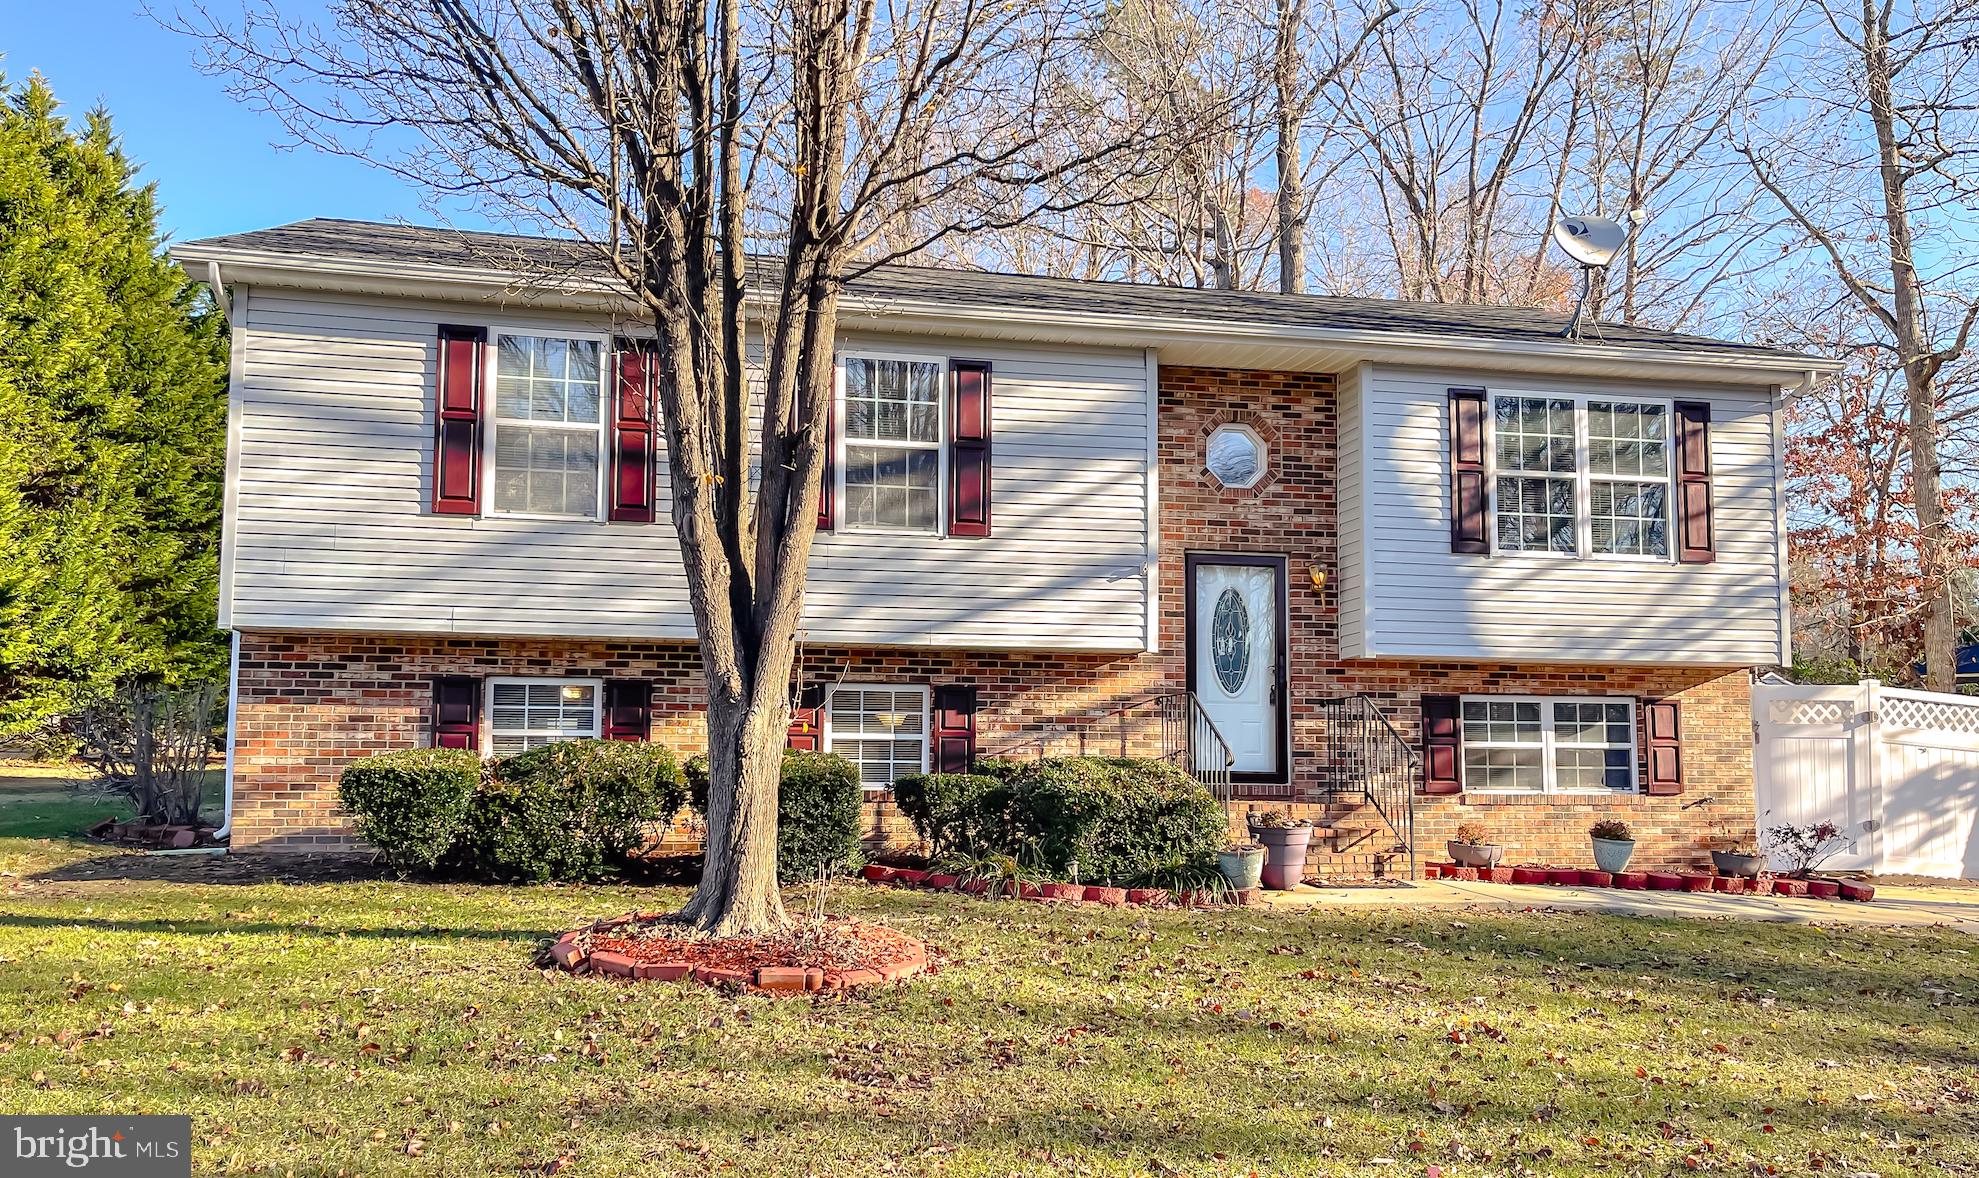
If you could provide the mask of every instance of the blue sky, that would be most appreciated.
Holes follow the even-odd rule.
[[[100,103],[108,108],[126,151],[141,165],[140,179],[158,183],[163,228],[180,241],[320,216],[433,223],[415,187],[357,161],[304,149],[279,150],[284,131],[272,117],[250,111],[225,95],[222,79],[203,76],[194,65],[194,42],[157,26],[132,0],[0,0],[0,71],[15,85],[35,70],[46,76],[71,119]],[[447,222],[466,228],[483,224],[471,213],[448,211]],[[156,0],[159,11],[170,11],[172,0]],[[214,10],[229,10],[224,0]]]

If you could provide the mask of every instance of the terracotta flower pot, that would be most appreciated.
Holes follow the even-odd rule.
[[[1274,890],[1292,890],[1301,882],[1313,828],[1308,825],[1279,828],[1260,828],[1253,832],[1266,851],[1261,876],[1262,886]]]

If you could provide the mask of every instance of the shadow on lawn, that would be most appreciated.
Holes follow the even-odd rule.
[[[161,918],[118,919],[95,917],[42,916],[0,912],[0,928],[82,930],[117,934],[238,936],[243,935],[283,935],[312,936],[330,940],[476,940],[532,942],[557,936],[561,930],[545,928],[530,929],[453,927],[373,927],[269,921],[195,920]]]
[[[102,848],[106,853],[38,872],[30,877],[40,882],[82,882],[112,880],[209,885],[319,884],[402,880],[408,884],[504,886],[462,876],[402,876],[371,856],[359,853],[311,854],[222,853],[200,854],[145,854],[78,840],[83,845]],[[637,861],[620,878],[600,881],[600,886],[691,886],[699,879],[700,855],[664,855]]]

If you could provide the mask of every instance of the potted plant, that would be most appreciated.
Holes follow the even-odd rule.
[[[1762,839],[1772,855],[1784,861],[1788,875],[1792,878],[1805,879],[1841,850],[1850,841],[1834,823],[1824,822],[1804,824],[1785,824],[1767,828]],[[1767,861],[1765,856],[1752,856],[1763,864]]]
[[[1259,887],[1264,861],[1265,847],[1254,843],[1233,842],[1218,852],[1218,868],[1233,891],[1242,891]]]
[[[1759,853],[1755,839],[1749,835],[1732,835],[1728,829],[1720,827],[1724,832],[1719,841],[1723,844],[1723,849],[1712,849],[1711,855],[1716,872],[1722,876],[1755,879],[1768,865],[1768,857]]]
[[[1284,809],[1272,809],[1261,812],[1253,812],[1247,818],[1252,837],[1265,848],[1265,857],[1261,878],[1263,886],[1276,890],[1293,890],[1302,880],[1313,828],[1309,820],[1292,818]]]
[[[1635,843],[1631,827],[1624,820],[1606,819],[1595,822],[1590,829],[1593,856],[1597,870],[1613,874],[1623,872],[1632,855]]]
[[[1482,826],[1472,823],[1465,823],[1458,826],[1454,838],[1446,842],[1446,848],[1452,860],[1461,866],[1485,868],[1497,866],[1503,856],[1503,846],[1486,841],[1488,836]]]

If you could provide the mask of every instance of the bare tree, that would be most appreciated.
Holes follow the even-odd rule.
[[[634,318],[653,324],[672,501],[705,679],[710,772],[706,860],[700,884],[679,916],[713,936],[772,930],[788,923],[776,884],[777,788],[807,569],[818,510],[840,293],[861,268],[964,234],[1014,225],[1073,200],[1069,177],[1135,142],[1134,128],[1108,123],[1107,107],[1075,94],[1084,14],[1016,0],[339,0],[327,33],[260,0],[236,21],[201,12],[184,23],[245,98],[273,109],[296,137],[323,148],[382,160],[432,191],[473,196],[504,217],[570,235],[578,264],[606,275]],[[929,192],[951,188],[983,194],[962,217],[913,227]],[[751,411],[759,431],[760,481],[751,480]]]
[[[1646,219],[1630,235],[1617,262],[1596,277],[1589,308],[1597,316],[1676,327],[1712,317],[1718,295],[1772,266],[1777,255],[1752,245],[1767,226],[1756,185],[1733,148],[1732,123],[1769,72],[1790,23],[1778,8],[1721,5],[1713,0],[1627,0],[1588,14],[1598,26],[1583,42],[1583,67],[1576,72],[1566,114],[1555,133],[1557,169],[1545,220],[1576,213],[1624,218],[1638,209]],[[1549,243],[1543,237],[1533,245],[1529,271],[1536,277],[1543,271]]]
[[[1929,0],[1906,4],[1812,0],[1813,22],[1795,79],[1806,80],[1771,97],[1776,106],[1798,108],[1802,115],[1760,132],[1739,148],[1760,184],[1826,261],[1849,298],[1879,327],[1903,376],[1927,687],[1948,691],[1954,686],[1956,569],[1963,555],[1947,525],[1940,446],[1945,406],[1943,371],[1965,355],[1979,306],[1968,260],[1976,197],[1971,169],[1979,157],[1979,71],[1972,58],[1979,41],[1979,4],[1971,0]]]
[[[1401,12],[1393,3],[1383,0],[1370,10],[1339,11],[1330,3],[1313,10],[1306,0],[1273,0],[1270,64],[1270,102],[1277,183],[1274,201],[1279,291],[1300,294],[1306,285],[1308,223],[1322,176],[1312,174],[1322,161],[1331,160],[1328,172],[1344,159],[1310,143],[1309,129],[1320,95],[1351,68],[1379,28]]]
[[[1450,302],[1533,302],[1538,291],[1533,280],[1514,261],[1547,226],[1535,207],[1519,198],[1519,186],[1528,180],[1540,139],[1568,94],[1589,24],[1577,10],[1585,0],[1546,0],[1534,8],[1504,0],[1459,0],[1441,9],[1422,9],[1376,30],[1365,66],[1341,72],[1326,92],[1329,110],[1363,164],[1364,185],[1383,224],[1397,294],[1406,298]]]

